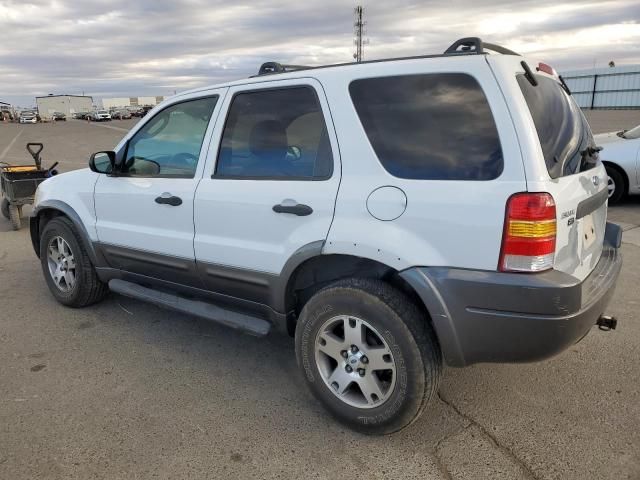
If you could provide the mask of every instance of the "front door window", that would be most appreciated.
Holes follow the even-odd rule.
[[[195,173],[204,136],[218,97],[214,96],[182,102],[168,107],[157,114],[139,131],[130,140],[120,174],[131,176],[193,178]]]

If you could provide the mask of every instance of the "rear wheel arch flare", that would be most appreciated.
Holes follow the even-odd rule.
[[[374,278],[382,280],[399,290],[409,297],[425,315],[425,320],[432,323],[430,314],[425,304],[411,285],[401,277],[397,270],[383,263],[368,258],[342,254],[320,254],[304,260],[293,270],[288,278],[284,294],[285,311],[294,315],[289,315],[288,326],[289,333],[293,335],[296,327],[297,317],[304,305],[314,294],[325,286],[338,280],[357,277],[362,278]]]

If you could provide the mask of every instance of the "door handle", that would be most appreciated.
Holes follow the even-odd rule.
[[[293,214],[299,216],[307,216],[313,213],[313,209],[309,206],[304,204],[295,204],[287,205],[283,204],[273,205],[273,211],[277,213],[284,213]]]
[[[155,197],[155,202],[159,204],[164,204],[172,206],[178,206],[182,204],[182,200],[180,197],[174,196],[167,192],[165,192],[160,196],[156,198]]]

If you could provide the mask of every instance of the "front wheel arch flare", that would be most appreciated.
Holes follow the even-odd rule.
[[[98,260],[93,244],[85,227],[80,217],[72,207],[61,201],[54,200],[39,204],[33,214],[30,223],[30,230],[32,242],[36,255],[39,255],[40,250],[39,246],[41,233],[48,222],[54,218],[61,216],[68,218],[73,224],[77,231],[91,261],[96,266],[100,266]]]

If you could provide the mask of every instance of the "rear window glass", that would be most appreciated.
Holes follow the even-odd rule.
[[[388,172],[397,177],[411,179],[440,180],[489,180],[497,178],[503,170],[503,156],[496,126],[487,100],[478,82],[470,74],[446,73],[372,78],[353,81],[349,87],[352,100],[370,142],[381,163]]]
[[[578,172],[585,161],[590,165],[597,163],[597,152],[585,158],[582,153],[589,145],[593,145],[593,138],[587,122],[579,107],[555,80],[539,75],[534,75],[539,85],[533,86],[524,75],[518,75],[517,80],[522,91],[535,125],[548,172],[551,178],[556,178],[573,174]]]

